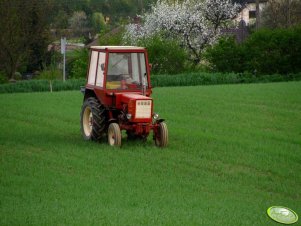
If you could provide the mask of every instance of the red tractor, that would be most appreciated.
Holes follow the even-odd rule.
[[[84,139],[97,141],[107,134],[108,142],[112,146],[121,146],[122,136],[121,130],[126,130],[128,138],[139,138],[146,140],[150,132],[153,131],[153,138],[157,146],[164,147],[168,145],[168,130],[164,120],[159,118],[158,114],[153,112],[153,100],[150,96],[152,92],[150,82],[150,66],[148,62],[148,57],[146,49],[142,47],[122,46],[92,46],[90,49],[90,61],[87,76],[86,86],[81,90],[84,94],[84,99],[81,112],[81,132]]]

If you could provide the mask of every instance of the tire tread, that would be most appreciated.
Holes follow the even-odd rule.
[[[81,116],[81,127],[82,133],[85,139],[88,140],[99,141],[102,137],[105,132],[106,124],[106,120],[105,109],[103,105],[94,97],[89,97],[84,103],[82,107]],[[85,137],[83,130],[82,119],[84,110],[88,105],[91,109],[93,117],[92,132],[92,133],[90,137]]]

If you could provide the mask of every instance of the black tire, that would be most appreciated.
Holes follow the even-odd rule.
[[[106,125],[106,118],[105,109],[96,98],[92,97],[89,98],[84,101],[81,112],[81,132],[84,139],[87,140],[99,141],[104,134]]]
[[[167,126],[165,122],[160,122],[158,125],[157,135],[156,133],[155,136],[155,142],[156,146],[161,147],[166,147],[168,144],[168,131]]]
[[[120,128],[118,124],[116,123],[112,123],[109,125],[108,132],[108,142],[110,146],[114,146],[119,147],[121,146],[121,137],[122,139]]]

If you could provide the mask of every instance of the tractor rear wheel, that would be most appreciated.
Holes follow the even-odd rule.
[[[99,102],[96,98],[92,97],[89,98],[84,101],[81,112],[81,131],[82,135],[85,140],[92,140],[96,141],[100,140],[103,135],[105,131],[106,121],[105,109],[104,108]]]
[[[167,126],[165,122],[160,122],[158,125],[157,131],[155,135],[155,142],[156,146],[161,147],[166,147],[168,143],[168,131]]]
[[[122,139],[120,128],[118,124],[116,123],[112,123],[109,125],[108,132],[108,143],[112,146],[120,147],[121,145],[121,137]]]

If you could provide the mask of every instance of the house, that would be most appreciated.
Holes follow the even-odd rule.
[[[222,35],[227,35],[234,36],[237,42],[239,43],[244,41],[249,35],[249,28],[247,27],[254,25],[256,22],[256,0],[235,0],[235,2],[240,4],[243,6],[242,7],[238,15],[234,18],[233,22],[237,25],[237,27],[227,28],[221,30]],[[259,8],[260,14],[268,2],[268,0],[259,0]]]
[[[66,47],[66,51],[70,51],[84,48],[86,46],[82,43],[68,43],[67,41]],[[48,45],[48,51],[55,51],[60,52],[61,50],[61,43],[59,42],[54,42]]]
[[[235,2],[239,3],[243,6],[242,9],[238,15],[235,19],[239,23],[242,19],[246,24],[248,26],[255,24],[256,20],[256,0],[236,0]],[[269,0],[259,0],[259,12],[262,12],[263,9],[266,5],[268,1]]]

